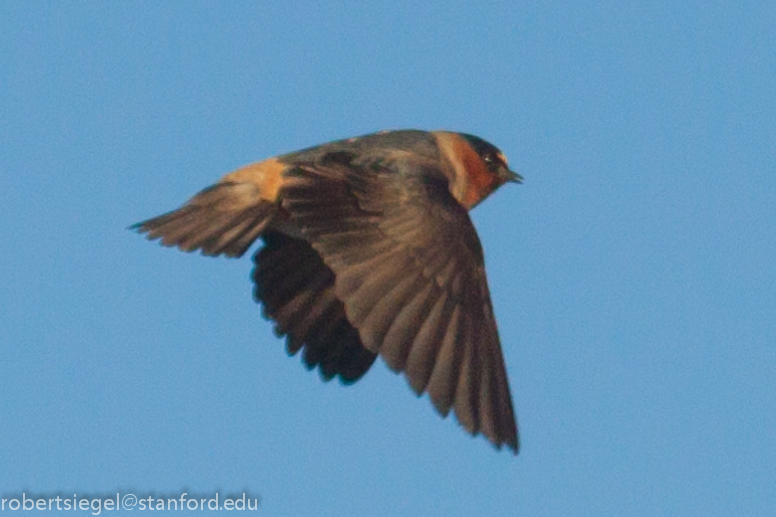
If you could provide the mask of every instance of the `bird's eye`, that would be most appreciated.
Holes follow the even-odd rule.
[[[483,160],[488,168],[490,170],[495,171],[501,167],[505,165],[499,154],[492,153],[488,153],[483,156]]]

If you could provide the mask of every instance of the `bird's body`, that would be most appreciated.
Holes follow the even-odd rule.
[[[392,370],[404,372],[417,395],[428,392],[434,406],[444,416],[453,408],[460,423],[472,434],[482,433],[499,448],[505,444],[517,453],[518,437],[509,388],[487,284],[481,245],[467,212],[505,182],[522,179],[507,168],[505,157],[496,148],[477,137],[458,133],[407,130],[378,133],[330,143],[251,164],[225,176],[216,184],[200,192],[180,209],[134,226],[168,246],[210,255],[242,256],[258,237],[265,243],[254,257],[255,297],[276,325],[277,334],[286,336],[289,354],[304,349],[303,358],[309,368],[319,367],[325,380],[338,377],[347,384],[360,379],[380,354]]]

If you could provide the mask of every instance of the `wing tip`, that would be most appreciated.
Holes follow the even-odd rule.
[[[443,419],[447,419],[451,412],[455,414],[458,425],[462,428],[473,438],[481,436],[487,440],[496,450],[500,451],[504,448],[508,449],[516,457],[520,451],[520,440],[516,422],[514,418],[514,411],[510,412],[505,429],[489,430],[485,430],[473,421],[468,421],[464,419],[454,410],[454,402],[445,403],[439,400],[435,400],[431,393],[428,393],[432,405],[437,414]],[[418,392],[413,389],[413,393],[419,398],[423,396],[424,392]]]
[[[474,438],[480,435],[486,439],[498,452],[504,449],[509,450],[515,457],[519,454],[521,446],[519,435],[515,427],[504,430],[500,433],[496,434],[478,429],[473,431],[467,427],[459,420],[459,424]]]

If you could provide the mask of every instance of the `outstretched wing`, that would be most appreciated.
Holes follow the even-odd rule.
[[[303,359],[309,369],[319,367],[325,381],[337,376],[346,384],[353,383],[367,372],[377,355],[363,347],[358,333],[346,318],[343,304],[334,294],[334,274],[305,240],[295,238],[271,229],[278,212],[278,203],[265,200],[255,182],[249,181],[222,181],[201,191],[182,207],[174,211],[137,224],[131,227],[147,234],[149,239],[160,239],[163,245],[176,246],[185,251],[201,250],[207,255],[241,256],[259,236],[265,244],[254,256],[256,266],[253,273],[255,300],[262,302],[264,314],[276,322],[275,328],[277,335],[286,335],[288,352],[293,355],[304,348]]]
[[[517,454],[518,436],[509,388],[485,273],[481,245],[467,212],[449,193],[446,176],[432,166],[423,167],[400,160],[357,165],[348,153],[335,153],[313,165],[298,166],[287,172],[280,197],[293,225],[335,274],[334,292],[343,303],[348,320],[358,331],[364,348],[381,355],[392,370],[404,372],[417,395],[428,392],[436,409],[445,417],[452,408],[461,424],[472,434],[482,433],[498,447],[506,444]]]
[[[276,334],[286,336],[288,354],[293,355],[303,349],[303,359],[309,370],[319,366],[323,378],[328,381],[337,376],[346,384],[354,383],[365,374],[376,359],[376,354],[363,347],[358,333],[346,318],[344,306],[334,292],[334,274],[322,261],[320,256],[305,240],[294,238],[276,231],[266,231],[262,236],[265,245],[254,256],[255,267],[253,271],[255,286],[254,296],[257,302],[261,302],[265,316],[274,320]]]

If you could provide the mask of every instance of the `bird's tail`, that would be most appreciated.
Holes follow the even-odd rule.
[[[223,254],[230,257],[238,257],[244,254],[271,222],[278,209],[278,204],[261,199],[257,186],[251,183],[233,182],[220,182],[201,191],[179,209],[134,225],[129,228],[147,234],[148,240],[161,239],[161,244],[168,246],[176,246],[184,251],[202,250],[203,255],[217,256]]]

